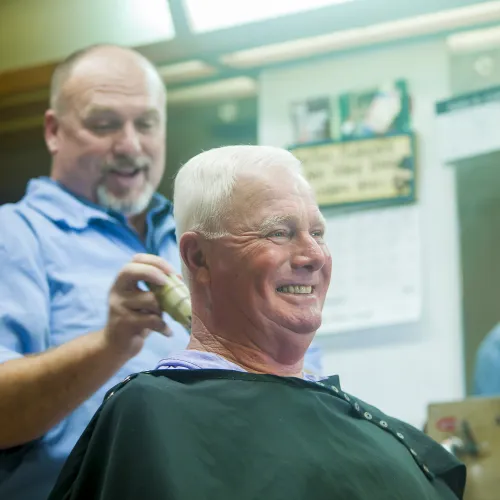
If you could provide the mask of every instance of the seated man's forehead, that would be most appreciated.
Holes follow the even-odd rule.
[[[286,214],[276,214],[265,217],[261,219],[260,224],[261,228],[271,228],[277,225],[289,225],[293,224],[298,226],[304,224],[304,215],[295,213],[290,213]],[[317,225],[324,226],[325,222],[324,218],[319,210],[316,212],[312,212],[307,218],[307,223],[310,225]]]

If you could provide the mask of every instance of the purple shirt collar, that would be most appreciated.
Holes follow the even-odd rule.
[[[155,369],[185,369],[189,370],[204,369],[221,369],[242,372],[246,371],[241,367],[227,360],[221,356],[214,353],[192,350],[184,350],[174,354],[167,358],[161,360]],[[308,381],[316,382],[324,378],[316,375],[306,373],[304,379]]]

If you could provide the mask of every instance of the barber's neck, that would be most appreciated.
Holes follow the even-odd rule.
[[[141,239],[146,240],[147,228],[146,211],[137,215],[132,216],[127,218],[127,222],[130,227],[135,230]]]
[[[206,352],[214,353],[239,366],[249,373],[271,374],[279,376],[303,378],[303,357],[289,364],[278,361],[272,356],[256,345],[239,339],[233,340],[228,339],[229,335],[214,333],[210,331],[196,317],[194,317],[188,349]]]

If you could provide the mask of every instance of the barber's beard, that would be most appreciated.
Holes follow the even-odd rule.
[[[150,203],[154,193],[154,187],[148,182],[146,182],[142,191],[141,194],[134,199],[117,197],[108,190],[104,184],[99,185],[97,189],[97,200],[98,204],[107,209],[109,209],[122,214],[127,217],[131,217],[140,214],[147,208]]]

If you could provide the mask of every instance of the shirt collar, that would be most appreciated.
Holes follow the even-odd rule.
[[[174,354],[168,358],[161,360],[155,369],[222,369],[245,372],[243,368],[227,360],[218,354],[187,349]],[[329,380],[331,384],[336,386],[340,391],[340,384],[339,377],[335,375],[330,377],[323,377],[315,375],[309,373],[305,373],[303,378],[307,381],[314,382],[321,380]]]
[[[31,207],[57,223],[65,225],[73,229],[84,229],[94,220],[106,220],[126,222],[125,217],[121,214],[104,208],[72,193],[59,183],[47,177],[42,177],[29,180],[25,201]],[[172,205],[166,198],[155,192],[148,213],[148,221],[159,222],[160,217],[165,224],[165,231],[175,230],[175,225],[172,215]]]

